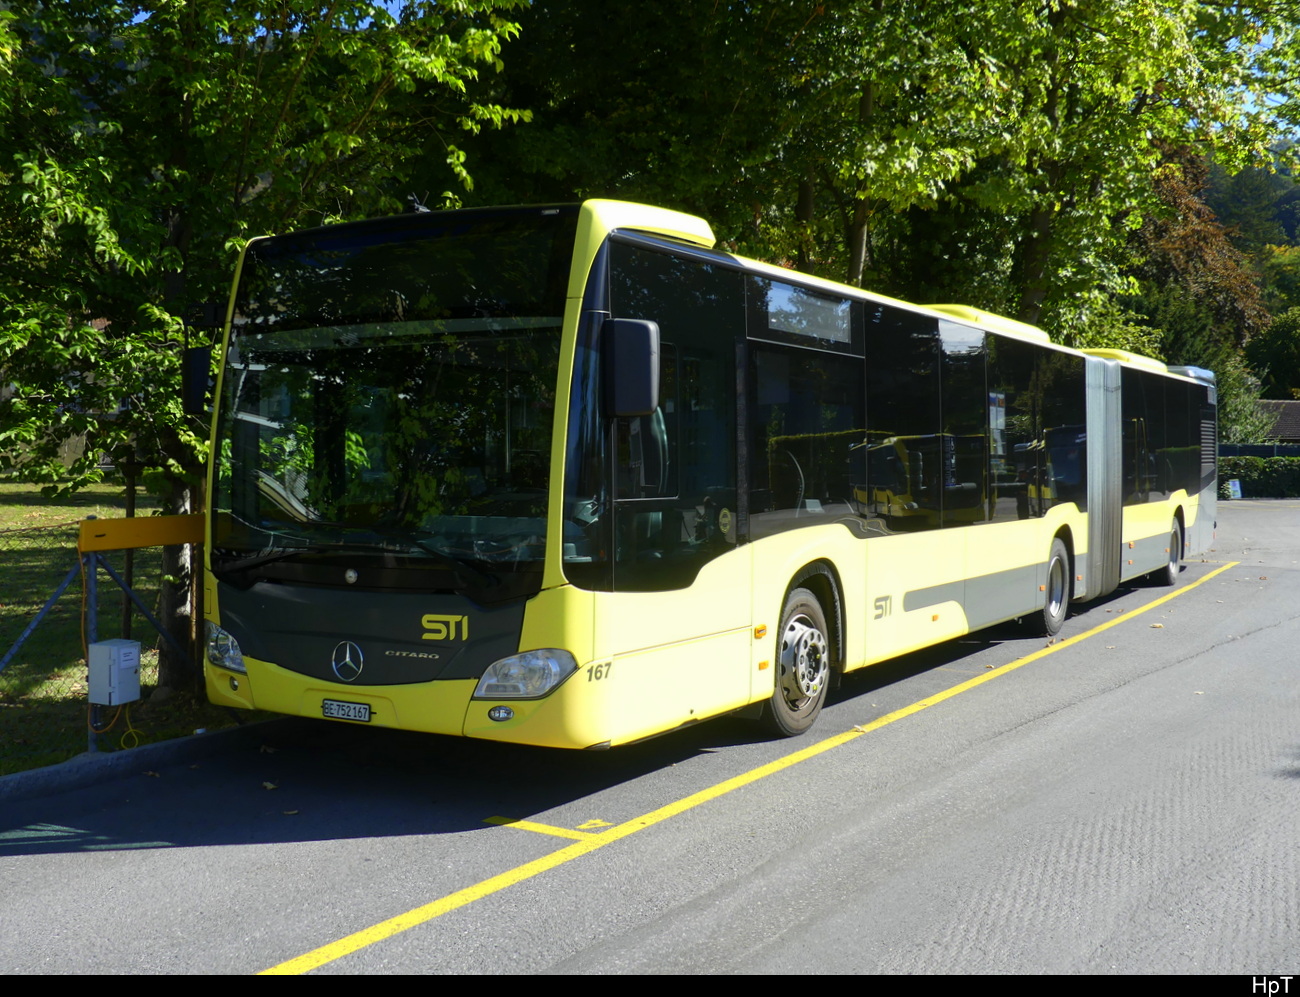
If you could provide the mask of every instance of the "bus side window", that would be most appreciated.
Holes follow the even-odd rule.
[[[942,443],[942,525],[947,528],[985,521],[988,517],[988,488],[989,466],[988,434],[990,419],[986,381],[987,355],[984,333],[979,329],[940,319]]]
[[[862,444],[865,434],[860,359],[835,353],[755,343],[752,347],[751,382],[749,419],[751,536],[756,538],[854,513],[855,490],[861,488],[866,454]]]
[[[866,330],[866,437],[869,476],[859,498],[860,509],[888,532],[913,532],[939,528],[942,524],[944,455],[942,441],[940,360],[943,355],[937,319],[883,303],[869,303],[865,306]]]

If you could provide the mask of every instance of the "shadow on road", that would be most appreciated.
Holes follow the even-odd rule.
[[[769,761],[847,727],[826,715],[809,736],[793,741],[774,741],[753,721],[726,716],[648,741],[603,752],[577,752],[516,746],[312,720],[286,719],[262,724],[198,761],[161,764],[71,792],[8,803],[0,823],[0,856],[104,850],[232,845],[458,833],[487,829],[488,817],[528,818],[709,755],[721,755],[684,779],[679,768],[658,805]],[[850,703],[858,724],[888,711],[867,699],[894,685],[926,674],[935,692],[961,681],[938,669],[983,670],[978,656],[1013,642],[1017,658],[1040,648],[1044,639],[1008,623],[849,674],[828,699],[828,710]],[[1127,587],[1088,606],[1086,617],[1068,622],[1064,635],[1106,622],[1129,595],[1131,610],[1162,591]]]

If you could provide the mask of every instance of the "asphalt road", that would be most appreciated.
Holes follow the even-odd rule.
[[[1300,968],[1300,744],[1296,666],[1300,637],[1300,502],[1244,501],[1221,505],[1217,549],[1185,566],[1178,589],[1128,588],[1076,611],[1052,646],[1006,626],[852,675],[807,737],[770,742],[744,720],[723,719],[623,750],[592,754],[527,749],[293,720],[0,784],[0,973],[252,973],[270,969],[327,973],[1288,973]]]

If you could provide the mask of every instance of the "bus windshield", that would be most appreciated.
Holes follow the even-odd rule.
[[[436,569],[451,580],[442,588],[474,588],[505,572],[540,572],[545,545],[548,472],[561,327],[574,221],[566,209],[460,213],[454,226],[420,215],[340,227],[254,243],[245,258],[232,323],[216,442],[213,508],[213,567],[220,575],[267,575],[358,559],[393,568],[417,587],[431,585],[424,569]]]

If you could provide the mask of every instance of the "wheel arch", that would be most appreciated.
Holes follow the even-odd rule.
[[[831,636],[833,643],[832,674],[836,682],[843,671],[846,658],[844,629],[845,625],[842,591],[843,587],[839,573],[831,561],[819,559],[806,564],[794,573],[782,596],[783,603],[796,588],[805,588],[812,592],[830,618]]]

